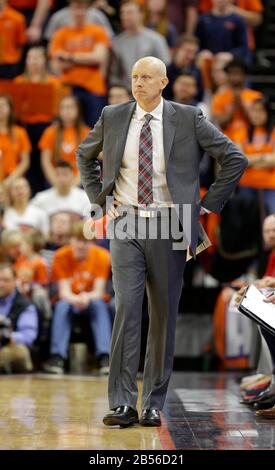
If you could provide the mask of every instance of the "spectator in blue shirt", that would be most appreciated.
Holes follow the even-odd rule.
[[[210,57],[220,52],[225,52],[231,54],[231,60],[235,57],[241,57],[248,60],[248,46],[247,27],[243,18],[237,14],[231,12],[231,4],[230,0],[212,0],[212,10],[209,12],[201,15],[198,22],[196,33],[200,43],[200,49],[204,51],[208,51]]]
[[[16,276],[11,264],[7,263],[1,263],[0,266],[0,372],[26,372],[31,371],[33,367],[29,349],[32,345],[37,337],[38,333],[38,317],[36,309],[16,288]]]

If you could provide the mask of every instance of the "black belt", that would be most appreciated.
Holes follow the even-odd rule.
[[[116,206],[116,209],[119,214],[119,215],[134,214],[138,216],[139,217],[147,218],[151,218],[164,217],[164,216],[169,217],[171,213],[171,208],[169,207],[154,208],[148,209],[144,209],[132,206],[126,206],[120,205],[122,206]]]

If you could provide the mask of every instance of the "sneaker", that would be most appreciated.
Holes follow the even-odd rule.
[[[109,355],[106,354],[102,354],[98,359],[99,371],[100,375],[108,375],[109,373]]]
[[[55,374],[64,374],[65,364],[65,362],[63,358],[59,355],[52,355],[43,365],[42,367],[43,371],[48,373]]]

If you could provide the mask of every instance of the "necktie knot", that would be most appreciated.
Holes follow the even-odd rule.
[[[150,114],[148,113],[144,115],[145,120],[147,124],[150,123],[151,119],[153,119],[153,116]]]

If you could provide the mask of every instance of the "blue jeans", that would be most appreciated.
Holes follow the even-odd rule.
[[[68,355],[68,347],[70,338],[72,322],[72,315],[79,315],[88,314],[89,317],[90,327],[93,334],[95,345],[95,353],[97,357],[103,354],[109,354],[111,337],[111,326],[108,309],[104,301],[102,300],[97,300],[91,301],[87,308],[87,309],[80,311],[74,308],[71,304],[63,300],[56,302],[52,326],[51,343],[50,354],[58,354],[65,359]]]

